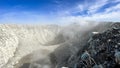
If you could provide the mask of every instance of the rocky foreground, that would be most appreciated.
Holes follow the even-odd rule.
[[[73,57],[72,58],[68,63],[66,66],[66,67],[71,68],[120,68],[120,23],[116,23],[112,24],[107,30],[103,30],[105,31],[98,33],[100,32],[92,32],[94,33],[90,36],[93,36],[89,39],[88,43],[87,41],[83,49],[79,51],[77,55],[73,55],[75,56]],[[82,54],[81,52],[82,50]]]

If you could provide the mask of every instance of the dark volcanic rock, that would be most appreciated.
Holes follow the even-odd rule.
[[[99,33],[93,33],[93,35],[85,46],[85,48],[83,52],[81,53],[83,54],[79,54],[79,52],[76,58],[76,62],[74,62],[74,66],[68,65],[69,68],[120,68],[120,23],[115,23],[113,24],[112,24],[110,28],[109,28],[103,32]]]

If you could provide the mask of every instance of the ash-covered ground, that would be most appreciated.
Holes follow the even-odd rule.
[[[116,68],[118,65],[119,67],[119,37],[118,37],[120,33],[119,32],[119,23],[114,25],[115,26],[110,26],[115,23],[106,23],[100,22],[102,23],[96,23],[90,22],[88,23],[83,25],[79,24],[72,24],[64,26],[54,25],[42,25],[38,26],[24,25],[0,25],[1,32],[0,39],[1,44],[0,47],[0,68]]]

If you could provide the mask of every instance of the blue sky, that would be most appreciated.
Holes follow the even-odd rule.
[[[84,20],[97,21],[120,21],[120,0],[0,0],[0,23],[17,23],[21,24],[38,23],[67,23],[76,22],[80,22]]]

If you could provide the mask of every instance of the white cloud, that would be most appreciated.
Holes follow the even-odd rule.
[[[108,12],[117,11],[115,10],[120,10],[120,3],[116,5],[106,9],[105,12],[107,13]]]
[[[116,3],[120,2],[120,0],[113,0],[114,3]]]
[[[102,21],[107,21],[120,22],[120,17],[119,13],[120,15],[120,11],[113,11],[115,12],[105,13],[98,13],[94,14],[91,16],[84,16],[86,17],[80,16],[72,16],[60,17],[63,19],[60,19],[60,22],[67,23],[79,23],[83,22],[84,23],[86,21],[99,21],[97,22]]]
[[[79,11],[83,11],[85,9],[85,5],[80,5],[82,4],[78,5],[77,9],[79,9]]]
[[[96,0],[92,5],[88,7],[88,9],[89,11],[87,12],[91,13],[95,13],[98,9],[102,7],[108,3],[109,3],[108,0]]]
[[[98,10],[105,5],[111,2],[108,0],[96,0],[92,2],[88,1],[86,1],[82,3],[77,3],[79,4],[75,7],[73,8],[69,8],[72,10],[68,10],[70,15],[70,13],[78,13],[83,12],[87,10],[88,15],[89,14],[93,14],[96,13],[97,9]]]
[[[73,8],[69,9],[56,12],[52,12],[51,15],[43,15],[35,13],[29,12],[9,12],[4,14],[0,16],[0,22],[4,23],[8,22],[7,23],[11,22],[12,23],[57,23],[62,24],[69,23],[82,22],[80,21],[84,22],[85,20],[96,21],[120,21],[120,3],[115,5],[115,6],[110,7],[105,9],[105,12],[101,12],[97,13],[96,11],[100,9],[99,8],[103,7],[105,5],[111,3],[109,2],[114,2],[116,1],[100,0],[95,0],[95,2],[86,2],[79,4]],[[91,13],[90,17],[89,15],[83,16],[82,16],[79,15],[75,16],[71,14],[74,13],[84,12],[84,10],[85,10],[88,9],[88,13]],[[56,3],[60,3],[58,2],[56,1]]]
[[[99,21],[101,20],[104,21],[106,20],[107,21],[112,21],[116,19],[118,19],[120,21],[119,17],[120,19],[120,14],[119,16],[120,12],[120,11],[116,11],[118,12],[105,13],[94,14],[94,15],[87,17],[84,18],[86,19]]]
[[[119,21],[120,23],[120,18],[119,20],[120,16],[120,3],[117,2],[120,0],[116,1],[102,0],[95,0],[94,4],[93,1],[91,4],[90,2],[79,4],[74,8],[76,9],[72,9],[73,11],[68,11],[69,15],[67,16],[63,16],[61,20],[63,22],[68,22],[68,23],[72,22],[72,23],[76,22],[80,22],[84,20],[85,22],[85,20],[96,21]],[[119,3],[111,7],[103,9],[106,11],[100,12],[95,12],[97,11],[101,8],[107,4],[111,5],[109,4],[112,3]],[[85,10],[88,9],[88,13],[92,14],[90,16],[86,14],[85,16],[78,15],[76,16],[72,15],[73,12],[75,13],[82,12],[83,11],[84,13],[84,9]]]

